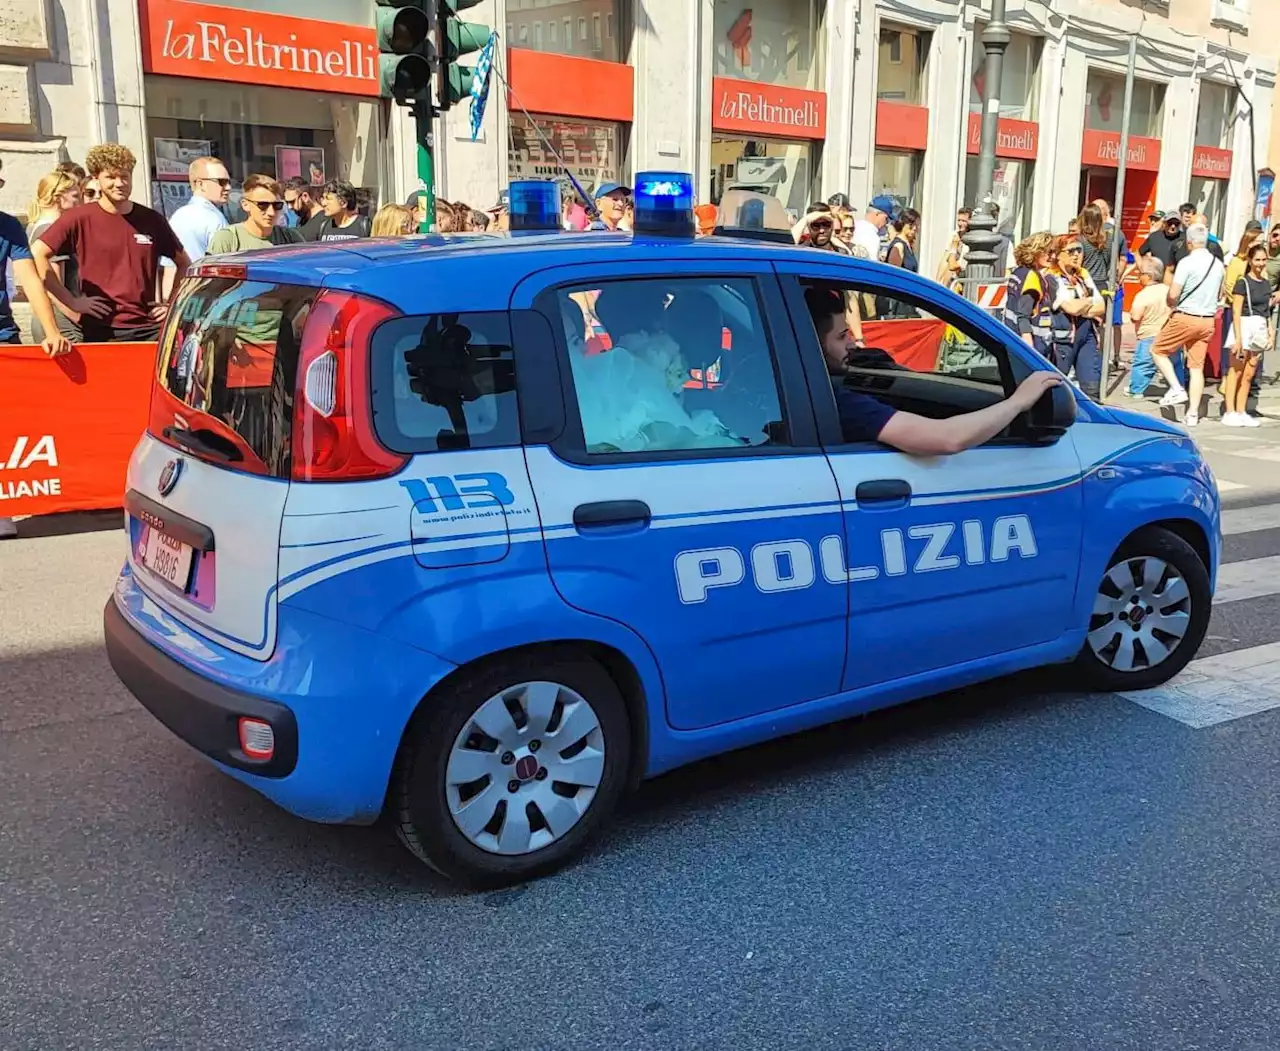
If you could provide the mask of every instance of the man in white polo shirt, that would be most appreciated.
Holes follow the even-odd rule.
[[[1215,318],[1226,272],[1223,263],[1207,250],[1208,230],[1204,224],[1192,224],[1186,231],[1188,254],[1178,262],[1167,297],[1172,313],[1157,336],[1152,351],[1154,361],[1169,389],[1160,404],[1164,406],[1188,404],[1183,423],[1189,427],[1198,425],[1200,404],[1204,387],[1204,362],[1215,325]],[[1189,392],[1178,381],[1170,357],[1185,345],[1189,370]]]

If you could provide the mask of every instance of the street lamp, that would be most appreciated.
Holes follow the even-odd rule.
[[[997,252],[1001,239],[997,233],[993,204],[995,157],[1000,109],[1000,90],[1005,52],[1011,40],[1005,17],[1007,0],[992,0],[992,12],[981,36],[985,52],[985,62],[982,104],[981,130],[975,205],[963,242],[967,247],[966,287],[971,298],[976,298],[979,280],[996,278],[999,274]]]

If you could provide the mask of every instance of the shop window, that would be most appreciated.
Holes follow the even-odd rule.
[[[725,136],[713,136],[711,148],[712,160],[712,202],[718,204],[726,190],[746,189],[769,194],[778,198],[796,221],[816,194],[813,176],[819,166],[815,156],[817,147],[807,142],[791,142],[767,139],[748,139]]]
[[[714,75],[787,86],[820,89],[822,76],[817,57],[820,53],[820,13],[826,6],[813,0],[714,0],[713,18],[714,56]]]
[[[999,210],[996,229],[1006,234],[1016,243],[1030,234],[1031,197],[1035,162],[1023,160],[997,159],[993,184],[993,199]],[[967,159],[963,203],[971,208],[977,204],[977,174],[980,158],[971,155]]]
[[[1120,132],[1122,127],[1125,87],[1125,77],[1092,69],[1088,75],[1085,127],[1092,130]],[[1161,137],[1163,130],[1163,112],[1165,85],[1142,79],[1135,79],[1129,133],[1133,135],[1154,138]]]
[[[925,105],[926,88],[927,58],[932,36],[928,31],[885,24],[880,30],[877,75],[877,99],[916,105]]]
[[[1208,222],[1208,230],[1219,238],[1225,236],[1224,226],[1226,213],[1225,198],[1228,185],[1228,180],[1214,178],[1192,177],[1189,186],[1189,200],[1195,202],[1198,211],[1204,214]]]
[[[1038,103],[1040,76],[1040,63],[1043,47],[1043,38],[1013,32],[1005,54],[999,94],[1001,117],[1030,121],[1038,120]],[[981,42],[983,23],[976,23],[973,31],[969,110],[981,113],[985,74],[985,50]]]
[[[517,5],[513,0],[508,0],[508,10],[519,7],[523,14],[533,8],[545,8],[548,15],[555,16],[533,22],[531,30],[518,37],[518,46],[540,51],[621,62],[621,49],[614,33],[615,16],[619,15],[621,0],[557,0],[553,2],[526,0]],[[508,41],[514,40],[508,26]]]
[[[591,455],[693,451],[705,449],[742,450],[788,443],[771,347],[753,280],[735,278],[622,280],[560,291],[556,297],[568,351],[586,452]]]
[[[563,161],[565,166],[588,192],[602,181],[625,181],[626,175],[622,167],[622,126],[614,123],[537,117],[537,127]],[[557,157],[547,149],[533,125],[533,118],[522,113],[512,113],[510,118],[509,157],[509,179],[563,179],[563,171]]]
[[[394,451],[408,453],[520,445],[520,437],[510,325],[506,312],[398,317],[378,327],[372,346],[372,367],[375,383],[375,420],[380,440]]]
[[[920,152],[904,152],[877,150],[873,158],[872,178],[873,182],[872,195],[886,195],[892,198],[902,207],[912,207],[924,214],[924,210],[921,192],[924,154]]]
[[[1195,145],[1199,145],[1222,149],[1229,148],[1236,102],[1236,89],[1232,86],[1201,80],[1199,87],[1199,98],[1197,115]]]

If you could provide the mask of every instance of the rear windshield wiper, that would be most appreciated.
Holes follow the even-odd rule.
[[[225,462],[238,462],[243,460],[243,453],[227,440],[210,431],[196,431],[173,427],[165,427],[162,433],[165,438],[192,452]]]

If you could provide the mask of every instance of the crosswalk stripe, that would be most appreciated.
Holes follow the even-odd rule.
[[[1227,603],[1266,596],[1280,594],[1280,555],[1272,555],[1223,565],[1219,567],[1216,589],[1213,602],[1215,606]]]
[[[1222,513],[1222,531],[1224,535],[1235,535],[1280,527],[1280,503],[1253,507],[1227,510]]]
[[[1219,493],[1239,490],[1248,487],[1242,484],[1220,479],[1216,479]]]
[[[1119,695],[1143,707],[1198,729],[1280,708],[1280,643],[1274,642],[1196,660],[1169,683],[1149,690],[1125,692]]]

